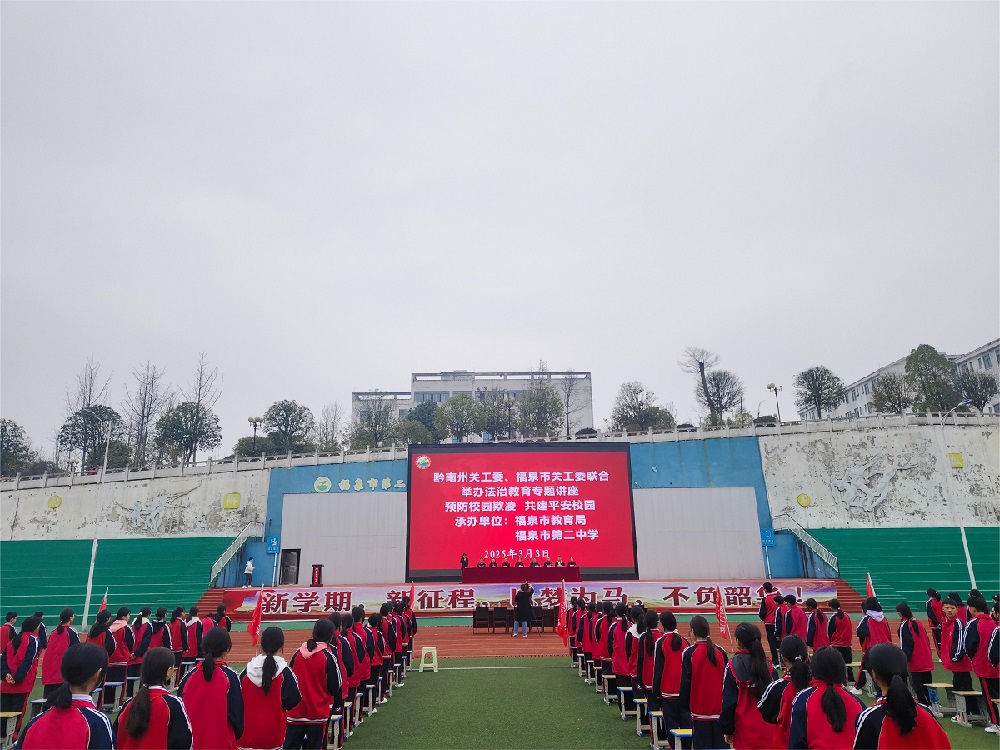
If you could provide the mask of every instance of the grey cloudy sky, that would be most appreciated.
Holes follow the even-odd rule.
[[[798,370],[824,363],[850,381],[926,342],[950,352],[966,351],[998,336],[998,4],[994,2],[674,3],[173,3],[3,2],[2,7],[2,408],[43,448],[64,417],[65,392],[90,355],[113,377],[116,405],[131,368],[149,359],[183,385],[202,350],[222,372],[223,455],[246,430],[246,418],[283,397],[319,408],[363,389],[406,390],[411,370],[526,369],[543,357],[552,369],[593,370],[596,419],[606,418],[620,383],[640,379],[685,420],[696,419],[692,380],[676,364],[686,344],[712,348],[744,379],[752,412],[771,380],[783,385],[782,414],[794,412],[791,381]]]

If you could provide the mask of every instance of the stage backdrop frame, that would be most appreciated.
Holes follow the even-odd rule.
[[[631,444],[626,442],[574,443],[484,443],[418,444],[409,446],[407,461],[406,502],[406,549],[405,582],[429,582],[454,580],[458,571],[457,555],[455,569],[411,570],[413,503],[413,475],[415,459],[421,455],[476,454],[482,455],[511,454],[592,454],[601,453],[622,454],[627,478],[628,514],[632,555],[630,568],[607,568],[581,567],[581,574],[585,580],[638,580],[639,574],[631,457],[630,450]],[[472,559],[469,564],[475,565],[478,560]]]

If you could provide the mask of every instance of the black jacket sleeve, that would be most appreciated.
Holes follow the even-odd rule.
[[[925,609],[926,615],[931,624],[932,628],[937,628],[941,627],[941,623],[937,619],[934,613],[932,605],[932,599],[928,599],[926,603]]]
[[[152,627],[150,626],[144,629],[142,640],[135,646],[134,652],[136,656],[143,656],[150,647],[152,631]]]
[[[777,724],[779,716],[784,690],[790,687],[790,683],[784,679],[777,679],[770,683],[765,689],[757,705],[763,719],[767,722],[773,724]]]
[[[971,658],[975,656],[978,652],[980,643],[979,623],[983,621],[977,618],[969,621],[965,628],[963,641],[965,653]]]
[[[864,616],[857,627],[857,635],[861,646],[864,647],[864,645],[870,636],[870,631],[868,625],[868,617]]]
[[[816,632],[817,623],[815,615],[813,615],[808,618],[806,645],[812,648]]]
[[[238,739],[242,736],[244,727],[244,705],[240,682],[235,672],[231,669],[227,667],[222,667],[229,679],[229,685],[227,693],[227,718],[233,729],[235,737]]]
[[[134,633],[131,628],[127,626],[123,629],[123,641],[127,646],[131,653],[135,653],[135,646],[136,648]]]
[[[69,647],[80,643],[79,633],[74,629],[70,629],[68,640],[69,640]]]
[[[47,631],[44,623],[40,623],[38,627],[37,633],[40,649],[47,649]]]
[[[792,713],[789,732],[789,746],[790,750],[807,750],[808,746],[807,721],[807,712],[806,708],[808,695],[803,695],[797,696],[792,705]],[[871,748],[876,748],[878,745],[872,745]]]
[[[169,716],[167,734],[167,750],[189,750],[192,746],[192,733],[189,721],[181,701],[173,696],[167,696],[166,701],[169,708]]]
[[[692,651],[694,647],[687,648],[682,656],[682,669],[679,696],[681,714],[690,713],[690,699],[692,668]]]
[[[836,623],[837,617],[833,614],[827,621],[826,625],[828,638],[832,642],[833,637],[836,629]]]
[[[283,671],[282,688],[281,694],[282,708],[287,711],[299,704],[302,699],[301,693],[295,675],[287,665]]]
[[[325,651],[328,662],[326,671],[328,692],[334,697],[335,702],[342,700],[342,689],[341,674],[336,654],[329,650]]]
[[[736,710],[739,694],[739,686],[733,674],[733,667],[731,663],[724,673],[723,686],[723,697],[722,708],[719,719],[720,728],[725,736],[735,734]]]
[[[988,646],[988,657],[991,664],[995,667],[996,669],[1000,660],[1000,628],[994,628]]]
[[[963,624],[960,620],[956,619],[954,625],[951,654],[950,657],[952,661],[959,662],[963,660],[966,655],[964,642],[965,638]]]
[[[350,644],[348,640],[342,636],[338,636],[341,640],[341,658],[344,664],[345,669],[348,676],[352,676],[354,672],[355,666]]]
[[[765,605],[766,601],[766,597],[762,597],[760,605],[758,612],[758,616],[761,621],[766,623],[766,607]]]
[[[650,688],[647,693],[648,706],[650,710],[659,710],[662,698],[662,693],[661,688],[663,671],[665,667],[665,657],[663,653],[663,649],[659,643],[654,643],[654,653],[653,657],[654,663]],[[645,656],[645,644],[642,644],[640,659]],[[665,641],[662,646],[668,645]],[[669,636],[662,636],[665,638]]]
[[[180,637],[181,643],[179,648],[177,644],[173,644],[173,649],[178,650],[186,651],[188,648],[188,629],[186,625],[182,621],[181,626],[179,629],[180,633]]]
[[[906,656],[908,662],[912,657],[914,646],[914,638],[910,623],[905,620],[901,625],[899,630],[900,646]]]
[[[31,638],[28,645],[27,650],[24,657],[13,676],[14,682],[19,682],[24,679],[32,666],[39,653],[39,643],[36,638]],[[28,637],[27,634],[21,637]]]

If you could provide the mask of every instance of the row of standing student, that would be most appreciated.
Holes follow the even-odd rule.
[[[337,613],[314,623],[312,634],[287,663],[283,658],[284,635],[280,628],[267,628],[262,635],[261,651],[239,676],[224,661],[233,644],[227,628],[214,625],[201,638],[202,659],[181,678],[175,697],[167,688],[179,669],[172,649],[154,646],[144,654],[137,694],[126,702],[112,726],[105,714],[94,707],[91,694],[106,677],[110,666],[107,650],[96,643],[74,644],[61,658],[62,685],[49,696],[49,709],[29,723],[18,739],[18,748],[148,748],[325,747],[327,727],[332,713],[341,713],[348,728],[356,692],[384,703],[386,698],[365,686],[378,684],[384,670],[392,670],[401,679],[409,663],[416,622],[409,604],[385,605],[365,623],[363,606],[343,615]]]
[[[807,666],[808,652],[804,639],[791,633],[782,640],[782,656],[787,668],[797,662],[807,675],[803,682],[785,694],[784,689],[795,672],[789,668],[781,680],[762,647],[760,630],[752,623],[740,623],[734,634],[737,650],[732,659],[712,641],[708,622],[701,616],[692,617],[688,639],[679,633],[675,616],[667,610],[659,614],[635,606],[627,612],[621,603],[613,611],[577,600],[568,616],[574,659],[582,658],[585,663],[605,662],[609,653],[615,682],[626,684],[630,679],[633,694],[647,698],[649,709],[662,711],[663,729],[691,728],[693,748],[846,747],[923,747],[925,733],[937,742],[927,747],[948,747],[946,736],[931,715],[932,727],[921,717],[905,683],[908,667],[904,652],[888,643],[893,654],[880,657],[876,648],[871,667],[877,683],[885,688],[887,699],[861,723],[864,703],[845,689],[846,661],[837,648],[822,646],[815,652],[819,671],[812,677]],[[614,634],[623,632],[622,649],[627,660],[615,664]],[[813,687],[798,703],[794,731],[792,703],[800,691]],[[893,676],[901,676],[909,704],[903,701]],[[910,721],[911,715],[920,719],[919,732]],[[777,711],[785,703],[781,721]],[[601,639],[605,632],[611,645]],[[888,694],[890,684],[898,689]]]

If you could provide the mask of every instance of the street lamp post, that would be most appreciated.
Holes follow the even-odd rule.
[[[87,584],[82,626],[87,627],[88,622],[94,572],[98,547],[98,535],[99,525],[103,520],[103,513],[104,495],[103,488],[99,488],[99,505],[98,514],[95,520],[92,543],[92,551]],[[106,442],[101,477],[101,484],[103,485],[107,468],[111,431],[112,426],[109,420],[103,419],[89,407],[81,410],[90,414],[107,427]]]
[[[263,420],[261,417],[249,417],[247,421],[253,425],[253,431],[252,452],[256,455],[256,439],[258,427],[262,424]]]
[[[509,395],[505,397],[508,416],[508,430],[507,437],[508,441],[513,441],[512,428],[512,413],[515,401]]]
[[[773,391],[776,401],[777,419],[780,426],[781,421],[780,412],[780,405],[778,399],[778,395],[782,388],[781,386],[778,386],[773,383],[770,383],[766,386],[769,391]]]

